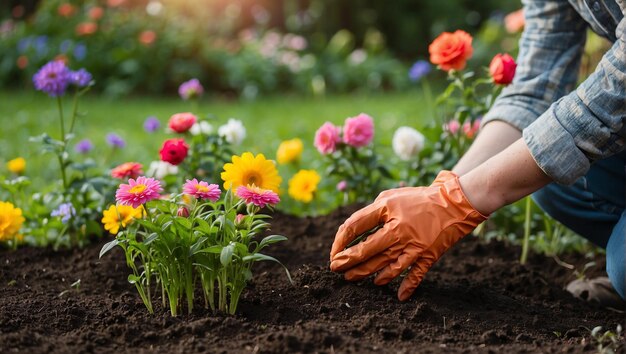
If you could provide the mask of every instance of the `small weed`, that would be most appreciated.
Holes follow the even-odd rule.
[[[623,340],[621,336],[622,330],[622,325],[617,325],[615,332],[609,330],[602,332],[602,327],[598,326],[590,330],[591,344],[595,346],[597,353],[602,354],[614,354],[621,347]],[[583,338],[583,345],[585,341]]]

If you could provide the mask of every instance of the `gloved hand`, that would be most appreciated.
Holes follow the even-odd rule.
[[[452,172],[442,171],[430,187],[410,187],[387,190],[381,193],[373,203],[354,213],[338,229],[330,254],[332,271],[345,272],[346,280],[359,280],[379,271],[374,281],[377,285],[385,285],[412,265],[408,274],[402,282],[398,292],[398,297],[402,302],[408,299],[422,280],[425,274],[447,249],[488,218],[475,210],[465,196],[459,184],[459,177]],[[345,249],[356,237],[382,224],[381,228],[368,236],[366,240],[349,248]]]

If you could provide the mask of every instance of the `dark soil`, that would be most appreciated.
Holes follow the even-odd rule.
[[[117,249],[98,259],[98,253],[104,241],[81,250],[54,251],[45,249],[21,249],[16,252],[0,251],[0,353],[159,352],[168,353],[225,352],[355,352],[431,353],[448,352],[593,352],[589,329],[600,325],[607,329],[615,329],[618,324],[626,325],[626,314],[599,308],[572,297],[562,289],[573,278],[572,271],[560,266],[551,258],[533,256],[525,267],[518,264],[520,249],[497,242],[485,244],[470,236],[464,239],[435,265],[410,301],[401,303],[395,298],[398,279],[388,286],[376,287],[368,280],[352,284],[328,270],[328,253],[337,227],[352,210],[340,210],[326,217],[300,219],[279,214],[274,217],[273,232],[287,235],[291,240],[274,246],[274,255],[285,263],[292,272],[294,285],[289,284],[282,268],[269,263],[258,265],[254,280],[244,292],[237,316],[213,314],[203,309],[200,303],[194,313],[173,318],[166,309],[157,306],[155,315],[149,315],[133,286],[127,282],[127,270],[121,250]],[[564,258],[580,267],[589,260],[578,256]],[[602,275],[604,261],[600,258],[591,275]],[[80,279],[79,290],[69,286]],[[626,353],[622,340],[621,353]]]

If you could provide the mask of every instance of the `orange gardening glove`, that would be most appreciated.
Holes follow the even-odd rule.
[[[412,187],[393,189],[382,192],[374,202],[350,216],[339,228],[332,246],[330,257],[332,271],[345,272],[346,280],[359,280],[379,271],[373,283],[379,285],[387,284],[411,266],[411,270],[402,282],[398,292],[398,298],[402,301],[407,300],[421,282],[425,274],[447,249],[472,230],[487,218],[472,207],[461,189],[458,176],[450,171],[442,171],[430,187]],[[365,241],[345,249],[357,237],[379,225],[383,226],[368,237]]]

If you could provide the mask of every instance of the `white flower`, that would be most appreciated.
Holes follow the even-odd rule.
[[[393,136],[392,145],[395,154],[401,159],[407,161],[413,157],[418,155],[423,148],[425,143],[425,137],[419,132],[413,128],[404,126],[397,129]]]
[[[364,50],[360,49],[356,49],[349,55],[348,59],[349,63],[353,66],[356,66],[362,64],[367,58],[367,54]]]
[[[147,176],[154,177],[158,179],[162,179],[169,175],[174,175],[178,173],[178,167],[167,162],[163,161],[154,161],[150,163],[149,168],[147,172]]]
[[[210,133],[214,130],[211,124],[206,121],[200,121],[195,123],[194,123],[190,130],[189,130],[192,135],[201,135],[199,134],[207,135],[212,134]]]
[[[227,142],[234,145],[239,145],[245,139],[246,135],[246,130],[241,121],[236,119],[230,118],[226,124],[219,127],[218,132],[219,136],[224,137]]]

